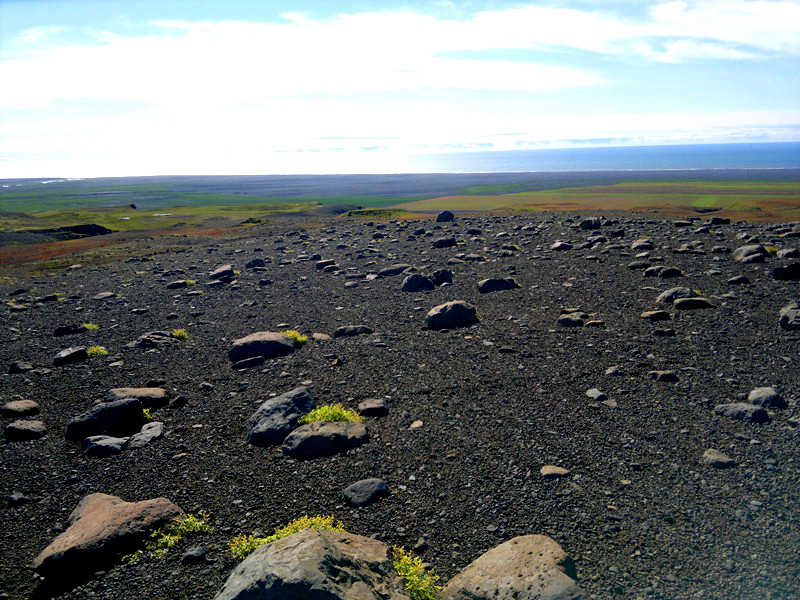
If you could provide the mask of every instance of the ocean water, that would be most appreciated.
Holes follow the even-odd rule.
[[[800,167],[800,142],[784,142],[780,143],[753,143],[582,148],[459,152],[433,154],[415,157],[414,161],[415,171],[434,173],[480,173],[558,171],[628,171],[651,170],[738,169],[783,169]]]

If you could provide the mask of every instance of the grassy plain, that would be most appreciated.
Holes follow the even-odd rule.
[[[642,180],[606,185],[600,185],[550,190],[495,194],[446,196],[399,204],[393,207],[416,211],[456,210],[461,211],[539,211],[629,210],[656,212],[672,216],[681,217],[711,213],[736,219],[756,221],[800,221],[800,181],[694,181],[690,180],[670,181],[650,181]]]

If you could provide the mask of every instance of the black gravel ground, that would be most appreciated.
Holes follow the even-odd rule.
[[[226,552],[227,542],[238,533],[269,532],[304,514],[334,514],[352,532],[412,548],[422,536],[429,546],[422,555],[445,581],[485,551],[515,536],[534,533],[552,536],[576,560],[579,583],[593,598],[714,599],[800,599],[800,453],[797,412],[800,395],[800,334],[778,328],[779,309],[800,295],[797,282],[773,280],[772,268],[798,260],[769,257],[764,264],[740,264],[712,247],[738,248],[753,238],[781,249],[800,245],[800,239],[783,236],[793,225],[717,224],[706,231],[636,214],[610,215],[601,230],[582,231],[578,215],[551,214],[532,216],[460,216],[451,224],[417,221],[381,224],[341,220],[258,226],[236,240],[183,238],[142,243],[126,262],[27,276],[13,270],[0,283],[0,298],[29,307],[21,313],[0,305],[0,386],[3,403],[20,398],[38,401],[49,435],[37,441],[0,443],[0,598],[27,598],[38,584],[30,562],[65,527],[66,517],[86,493],[105,492],[130,501],[165,496],[189,512],[207,511],[216,531],[198,541],[209,550],[205,565],[182,565],[186,542],[165,556],[102,571],[61,598],[212,598],[236,563]],[[246,421],[262,401],[303,383],[310,386],[318,403],[340,402],[353,409],[366,398],[386,398],[390,415],[366,420],[371,442],[348,454],[308,461],[285,458],[278,448],[255,448],[245,443]],[[174,405],[152,412],[165,426],[166,435],[144,448],[103,459],[82,457],[79,446],[64,439],[66,424],[113,388],[161,382],[172,393]],[[233,340],[253,332],[289,329],[330,334],[340,325],[368,325],[373,335],[310,342],[291,355],[242,372],[232,369],[226,354]],[[772,423],[752,424],[715,415],[714,405],[743,400],[752,388],[773,385],[789,402],[789,409],[771,411]],[[440,267],[453,270],[453,285],[418,293],[401,292],[402,275],[372,280],[346,279],[346,274],[370,274],[394,263],[408,263],[425,275]],[[452,299],[475,304],[482,320],[472,327],[440,332],[424,328],[426,311]],[[391,496],[367,508],[348,508],[341,493],[348,484],[371,476],[386,480]],[[678,285],[701,291],[717,308],[679,313],[654,301],[660,292]],[[654,241],[650,262],[683,269],[683,277],[663,280],[626,267],[636,259],[630,243],[645,236]],[[110,355],[67,367],[53,367],[53,355],[70,346],[106,346]],[[190,337],[153,350],[125,347],[147,331],[184,328]],[[579,307],[605,327],[562,328],[555,321],[566,307]],[[715,447],[738,461],[736,467],[719,471],[701,464],[705,449]],[[234,283],[207,288],[209,270],[226,262],[241,272]],[[479,295],[478,280],[514,276],[519,289]],[[98,331],[54,338],[57,325],[97,323]],[[567,478],[548,481],[538,471],[550,463],[571,469]],[[343,271],[323,274],[307,257],[334,258]],[[649,323],[640,313],[666,307],[674,316],[669,322]],[[6,374],[14,360],[30,361],[41,372]],[[676,370],[678,382],[654,382],[649,371]],[[585,396],[589,388],[600,388],[617,406],[599,403]],[[433,239],[454,235],[458,246],[433,250]],[[473,253],[487,260],[447,265],[448,258]],[[165,285],[177,279],[196,279],[196,286],[174,290]],[[253,257],[267,261],[263,273],[244,268]],[[22,492],[31,502],[5,506],[13,492]],[[550,251],[556,239],[571,242],[572,251]],[[673,252],[693,240],[701,253]],[[747,275],[749,286],[725,283],[736,275]],[[34,299],[59,292],[59,301],[35,303]],[[598,233],[609,240],[581,248]],[[92,297],[107,290],[118,296],[101,301]],[[654,330],[670,328],[674,337],[654,336]]]

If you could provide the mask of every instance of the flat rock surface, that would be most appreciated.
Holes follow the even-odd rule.
[[[0,511],[0,588],[13,600],[28,598],[36,583],[29,570],[33,559],[64,530],[66,517],[85,495],[98,491],[130,500],[166,497],[190,512],[207,511],[216,532],[175,548],[163,559],[108,567],[92,581],[62,596],[66,599],[213,598],[237,563],[225,550],[232,537],[257,531],[267,534],[304,514],[335,515],[350,532],[410,548],[424,536],[428,547],[421,556],[446,581],[486,551],[517,536],[540,533],[555,539],[574,560],[579,587],[599,599],[693,600],[700,597],[789,599],[800,597],[800,450],[798,424],[800,330],[780,327],[781,310],[799,299],[797,282],[773,279],[772,269],[790,262],[769,254],[763,263],[744,263],[711,248],[746,246],[742,233],[781,249],[798,243],[779,232],[793,224],[730,223],[705,234],[644,213],[606,213],[600,230],[580,230],[579,223],[594,212],[458,215],[454,223],[434,223],[434,218],[373,224],[345,217],[310,222],[290,219],[240,228],[239,239],[218,236],[162,236],[142,240],[116,259],[80,256],[81,270],[50,268],[32,274],[4,267],[0,290],[2,404],[24,398],[36,402],[49,434],[31,442],[0,442],[0,489],[32,500]],[[248,418],[267,400],[304,384],[319,404],[341,403],[353,411],[366,399],[384,399],[389,413],[364,419],[371,441],[347,453],[305,461],[285,457],[278,447],[246,444]],[[170,391],[170,405],[152,409],[152,419],[164,423],[164,436],[141,448],[100,459],[83,457],[79,441],[65,440],[67,424],[102,400],[110,388],[153,386]],[[365,325],[377,333],[315,341],[244,371],[233,370],[227,353],[235,340],[255,332],[292,330],[329,335],[345,325]],[[682,269],[681,286],[710,300],[715,309],[676,311],[670,302],[655,302],[676,283],[625,268],[635,259]],[[715,413],[716,405],[746,402],[752,389],[771,386],[788,402],[785,409],[769,408],[771,421],[757,424]],[[404,275],[367,279],[393,264],[413,265],[425,276],[449,268],[453,283],[417,293],[400,291]],[[473,304],[481,320],[466,328],[426,329],[425,316],[433,307],[456,300]],[[349,507],[341,493],[351,483],[374,476],[386,482],[392,494],[366,507]],[[54,368],[52,358],[66,346],[91,343],[106,346],[110,355]],[[146,332],[184,328],[189,338],[147,347],[126,347]],[[557,319],[567,306],[601,318],[606,328],[558,326]],[[233,283],[206,288],[209,270],[227,263],[242,271]],[[99,330],[71,338],[52,337],[55,327],[79,321],[99,324]],[[481,295],[479,280],[511,276],[521,288]],[[734,469],[707,468],[700,458],[711,447],[737,460]],[[672,337],[653,334],[666,325],[640,317],[654,308],[670,312]],[[208,550],[203,565],[181,565],[179,556],[198,543]],[[570,476],[546,480],[539,471],[546,463],[569,467]],[[645,237],[653,241],[650,259],[638,259],[630,244]],[[617,403],[615,409],[584,396],[596,387]],[[334,260],[340,271],[326,272],[315,267],[314,255]],[[431,249],[433,239],[453,236],[463,243],[451,248]],[[650,371],[675,371],[677,382],[658,382],[647,376]],[[701,242],[706,254],[672,252],[689,242]],[[167,282],[194,279],[197,286],[167,291]],[[253,258],[264,259],[266,273],[243,268]],[[31,364],[32,371],[8,373],[15,360]],[[91,297],[109,289],[121,295],[99,303]],[[559,239],[574,246],[567,253],[548,249]],[[350,273],[365,275],[353,289],[343,287]],[[747,287],[726,282],[742,274],[751,281]],[[61,302],[32,302],[59,291]],[[584,248],[590,234],[609,238]],[[1,428],[20,417],[1,415]],[[502,257],[506,243],[521,248]],[[12,312],[7,301],[29,308]],[[608,234],[623,228],[621,240]]]

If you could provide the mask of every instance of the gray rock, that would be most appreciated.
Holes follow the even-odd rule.
[[[389,492],[387,484],[383,480],[376,478],[371,478],[358,481],[346,487],[343,493],[347,501],[351,506],[358,507],[366,506],[384,497],[388,496]]]
[[[53,363],[56,366],[61,366],[84,361],[88,359],[88,352],[86,347],[79,346],[81,347],[72,347],[59,351],[54,358]]]
[[[180,289],[188,287],[188,283],[187,280],[176,280],[168,283],[167,282],[166,289]]]
[[[800,280],[800,263],[792,263],[782,267],[775,268],[772,273],[774,279],[784,281],[795,281]]]
[[[602,223],[599,218],[587,218],[582,220],[579,224],[580,230],[592,230],[601,228]]]
[[[671,319],[670,313],[666,311],[662,310],[654,310],[650,311],[646,311],[641,314],[641,318],[654,322],[663,321]]]
[[[16,420],[7,425],[4,430],[5,439],[10,442],[15,441],[27,441],[41,438],[47,434],[47,429],[45,425],[42,421],[34,420]]]
[[[453,274],[450,270],[446,269],[438,269],[433,272],[431,278],[433,282],[437,287],[446,283],[452,284],[453,280]]]
[[[114,437],[101,435],[91,436],[84,439],[82,443],[82,453],[87,456],[102,458],[122,453],[123,447],[130,438],[124,437]]]
[[[694,297],[690,298],[678,298],[674,300],[673,305],[676,310],[693,310],[715,308],[715,307],[707,298],[701,297]]]
[[[447,248],[456,246],[457,244],[455,237],[445,237],[434,240],[432,244],[432,248]]]
[[[766,411],[761,407],[748,403],[728,403],[715,406],[714,410],[716,414],[740,420],[748,421],[754,423],[766,423],[771,420]]]
[[[268,598],[284,600],[408,600],[404,592],[394,570],[387,545],[377,540],[348,533],[307,529],[259,548],[235,568],[214,600],[258,600]]]
[[[339,327],[334,331],[333,336],[334,338],[345,337],[350,337],[360,335],[367,335],[373,333],[373,329],[364,325],[350,325],[348,326],[343,326]]]
[[[800,258],[800,249],[796,248],[783,248],[777,252],[777,258],[781,259],[790,258]]]
[[[366,416],[384,416],[388,414],[389,410],[385,400],[383,399],[376,399],[367,399],[363,401],[358,405],[358,409],[361,415]]]
[[[127,398],[134,398],[139,399],[144,409],[156,409],[166,407],[169,401],[169,394],[165,389],[156,387],[135,388],[128,387],[124,388],[114,388],[107,391],[104,397],[104,402],[111,402]]]
[[[731,285],[749,285],[750,283],[749,278],[743,275],[741,275],[729,279],[725,282]]]
[[[587,597],[574,580],[576,573],[575,564],[557,543],[549,537],[540,535],[529,535],[514,538],[486,552],[451,579],[442,589],[439,596],[440,600],[581,600]]]
[[[781,309],[779,317],[779,324],[782,329],[787,330],[800,330],[800,306],[797,301],[793,301]]]
[[[170,332],[158,330],[144,333],[136,340],[126,345],[132,348],[156,348],[162,346],[171,344],[177,342]]]
[[[734,260],[746,263],[763,262],[768,254],[767,250],[762,244],[752,244],[737,248],[733,253],[732,256]]]
[[[265,267],[266,263],[264,259],[260,258],[255,258],[245,263],[245,268],[250,269]]]
[[[130,437],[127,444],[129,448],[142,448],[163,435],[163,430],[164,426],[163,422],[154,421],[145,424],[138,433],[135,434]]]
[[[93,295],[93,300],[97,300],[100,301],[112,298],[117,296],[117,294],[116,293],[107,291],[108,292],[103,292],[99,293],[94,296]]]
[[[56,328],[53,332],[53,337],[61,337],[69,335],[75,335],[85,333],[88,331],[82,324],[69,324],[71,325],[60,326]]]
[[[62,533],[35,558],[33,565],[39,574],[47,577],[56,576],[71,578],[83,573],[92,573],[112,563],[122,553],[133,551],[150,534],[151,530],[164,526],[182,513],[181,509],[164,498],[160,498],[130,503],[111,495],[96,493],[84,497],[68,518],[68,528]]]
[[[209,279],[213,280],[226,281],[232,281],[235,276],[234,269],[232,265],[228,264],[218,266],[209,273]]]
[[[259,446],[280,444],[298,425],[298,418],[315,408],[316,404],[314,398],[307,387],[298,387],[290,391],[265,401],[251,417],[248,422],[247,442]]]
[[[199,546],[195,546],[187,549],[181,557],[181,563],[188,565],[202,564],[206,561],[207,549]]]
[[[596,401],[602,401],[607,399],[607,395],[598,389],[596,388],[592,388],[586,391],[586,396]]]
[[[32,364],[25,361],[17,360],[10,363],[9,368],[9,374],[16,374],[25,373],[33,370],[34,368]]]
[[[130,398],[96,405],[86,412],[70,421],[67,426],[66,439],[81,442],[87,437],[97,435],[105,435],[117,437],[123,437],[128,436],[139,431],[144,423],[144,418],[142,404],[138,399]]]
[[[429,278],[419,274],[411,274],[404,279],[401,289],[405,292],[416,292],[424,290],[433,290],[435,287],[434,283]]]
[[[694,291],[686,287],[675,287],[670,289],[669,289],[662,293],[657,297],[656,302],[661,303],[673,303],[676,299],[687,298],[693,298],[699,296]]]
[[[785,399],[772,387],[760,387],[754,389],[749,393],[748,400],[750,404],[767,408],[785,409],[788,405]]]
[[[558,479],[566,476],[570,474],[570,470],[563,467],[558,466],[554,465],[546,465],[540,468],[540,472],[541,476],[545,479]]]
[[[573,248],[572,244],[562,241],[557,241],[551,245],[549,249],[556,251],[568,251]]]
[[[291,338],[282,333],[272,332],[257,332],[236,340],[229,351],[229,358],[231,362],[236,363],[242,360],[258,356],[268,358],[273,358],[291,354],[295,349],[295,345]]]
[[[648,251],[654,249],[654,245],[651,239],[640,239],[635,241],[631,244],[630,249],[636,251]]]
[[[5,416],[18,417],[32,416],[39,413],[39,404],[31,400],[16,400],[0,406],[0,414]]]
[[[446,210],[441,212],[437,215],[436,222],[450,222],[454,221],[454,214],[451,212]]]
[[[380,278],[382,278],[399,275],[412,267],[408,264],[396,264],[389,267],[387,267],[379,271],[377,275]]]
[[[663,382],[674,382],[678,381],[678,376],[675,371],[667,370],[663,370],[659,371],[652,371],[648,372],[648,376],[652,379],[656,381]]]
[[[715,449],[709,448],[704,453],[702,457],[702,463],[713,468],[722,469],[731,468],[737,465],[736,461],[725,454]]]
[[[578,310],[563,313],[558,317],[557,322],[558,325],[564,327],[583,327],[588,317],[584,312]]]
[[[515,289],[521,287],[513,278],[488,278],[490,279],[485,279],[478,282],[478,289],[480,293],[487,293]]]
[[[474,306],[464,301],[453,301],[436,306],[427,313],[426,318],[427,326],[432,329],[452,328],[471,325],[478,322],[477,312]]]
[[[295,430],[286,437],[282,446],[283,453],[291,457],[301,459],[311,459],[345,452],[364,444],[368,441],[368,435],[365,427],[362,423],[348,422],[325,422],[317,421],[302,426]]]

